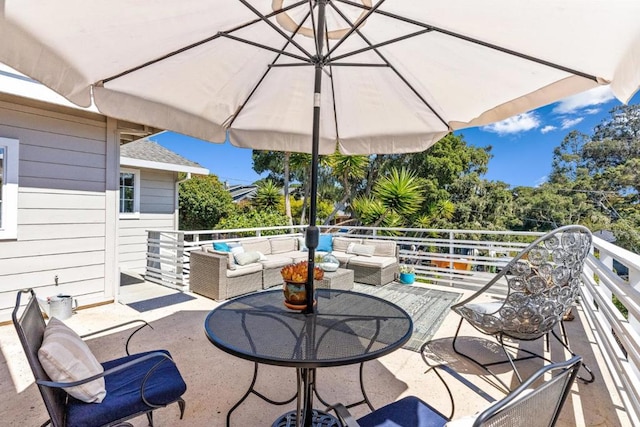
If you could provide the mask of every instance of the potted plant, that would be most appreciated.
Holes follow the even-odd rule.
[[[285,266],[280,270],[284,281],[283,290],[285,297],[285,306],[294,309],[302,309],[306,308],[306,292],[305,285],[307,281],[308,273],[308,261],[303,261],[298,263]],[[318,267],[314,267],[314,280],[322,280],[324,276],[324,271]]]
[[[413,284],[415,281],[415,270],[414,266],[410,265],[401,265],[400,268],[400,275],[399,279],[401,283],[406,284]]]

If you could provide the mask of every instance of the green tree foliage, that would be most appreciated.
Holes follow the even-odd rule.
[[[229,229],[252,228],[278,226],[284,226],[288,225],[288,218],[280,212],[254,209],[251,211],[228,217],[221,220],[218,225],[217,229]],[[262,231],[261,235],[271,235],[280,234],[280,231],[275,230],[273,231]],[[252,236],[256,233],[250,232],[238,234],[241,237]]]
[[[327,159],[327,163],[333,172],[334,176],[341,186],[341,192],[342,196],[331,213],[326,219],[325,224],[328,224],[338,211],[345,209],[347,202],[356,196],[358,188],[366,174],[367,168],[369,165],[369,160],[367,156],[359,156],[355,155],[349,156],[336,152]]]
[[[282,198],[281,189],[275,182],[270,179],[259,182],[255,197],[252,201],[253,208],[261,209],[271,211],[277,211]]]
[[[558,148],[554,151],[553,170],[548,183],[544,188],[547,192],[555,192],[566,201],[553,209],[563,216],[562,220],[582,223],[593,230],[611,229],[618,240],[617,244],[630,249],[640,247],[640,236],[637,230],[640,228],[640,105],[614,107],[610,112],[610,116],[595,127],[592,136],[573,132],[567,135]]]
[[[399,169],[392,168],[388,173],[377,181],[371,195],[362,195],[354,198],[352,208],[361,222],[366,225],[392,227],[397,227],[407,223],[409,218],[420,210],[424,197],[421,179],[415,176],[415,174],[403,168]]]
[[[229,193],[215,175],[210,175],[206,176],[195,176],[181,183],[179,191],[179,228],[182,230],[205,230],[214,229],[221,219],[231,215],[235,212],[235,206]]]

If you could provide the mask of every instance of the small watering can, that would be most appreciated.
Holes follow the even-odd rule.
[[[49,297],[45,300],[39,298],[39,304],[49,318],[55,317],[60,320],[64,320],[70,318],[74,310],[76,310],[78,306],[77,300],[72,298],[70,295],[61,295]]]

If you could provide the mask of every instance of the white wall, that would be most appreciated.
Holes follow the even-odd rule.
[[[119,266],[122,271],[132,271],[140,274],[144,274],[146,267],[147,237],[146,230],[174,230],[175,219],[175,198],[177,173],[165,171],[146,169],[140,169],[140,214],[138,218],[121,218],[119,222]]]
[[[116,252],[106,250],[108,239],[115,240],[116,217],[111,212],[114,197],[106,197],[107,176],[118,173],[113,158],[118,152],[116,135],[108,135],[107,119],[101,115],[35,102],[0,94],[0,136],[18,139],[20,144],[17,239],[0,240],[0,321],[8,320],[18,289],[33,287],[41,298],[61,293],[74,295],[82,305],[113,299]],[[59,285],[54,286],[56,275]]]

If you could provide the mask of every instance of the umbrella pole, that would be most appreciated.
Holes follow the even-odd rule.
[[[319,241],[319,230],[316,225],[317,215],[317,198],[319,151],[321,88],[323,65],[321,60],[324,42],[325,12],[326,0],[320,0],[318,3],[318,14],[316,34],[316,41],[317,51],[315,59],[315,76],[314,87],[313,110],[312,148],[311,171],[311,192],[309,225],[306,231],[305,243],[309,251],[308,262],[308,273],[307,282],[305,286],[306,296],[306,307],[303,313],[314,313],[314,278],[315,256],[316,249]]]

